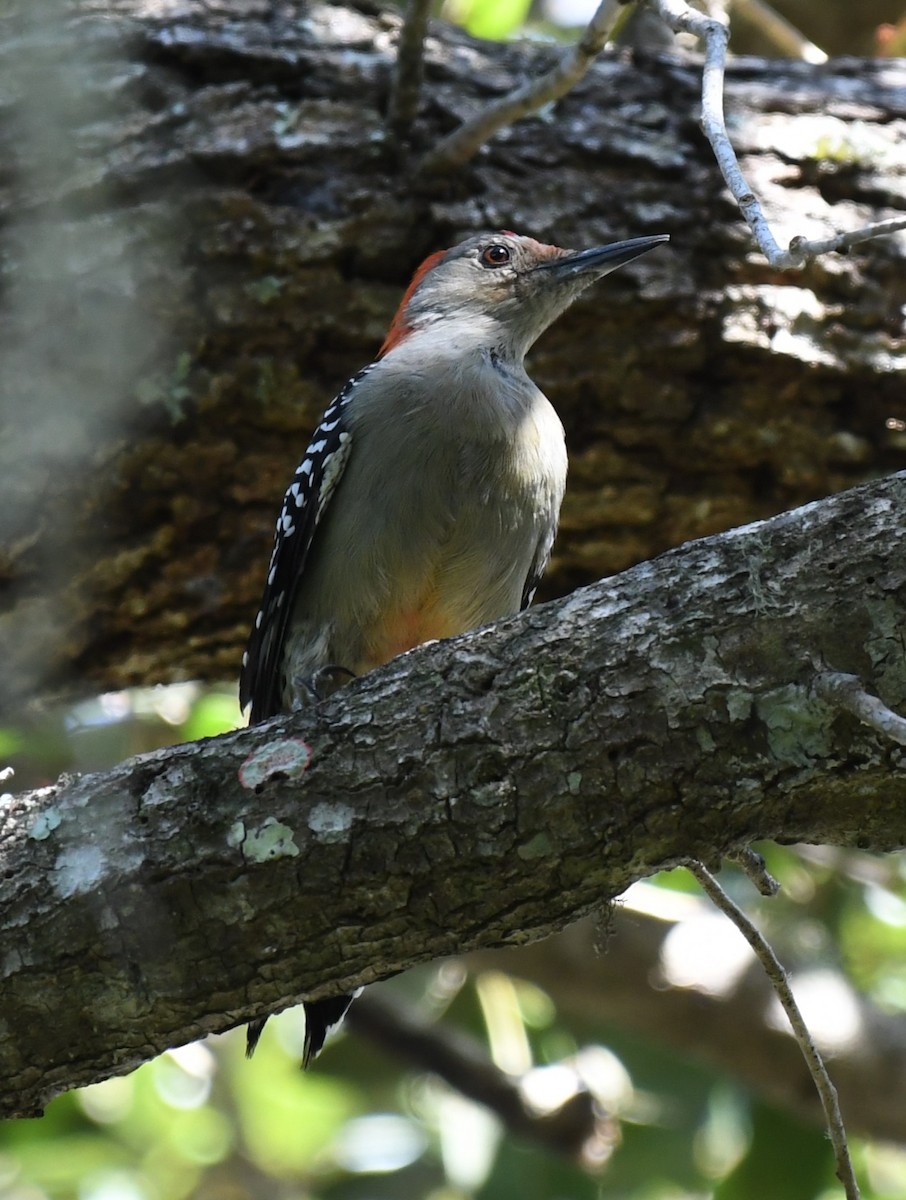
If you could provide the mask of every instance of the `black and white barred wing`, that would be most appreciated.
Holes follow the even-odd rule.
[[[344,415],[356,385],[370,368],[366,368],[348,382],[327,409],[285,494],[275,529],[274,543],[263,596],[242,661],[239,689],[240,704],[243,710],[250,704],[250,723],[256,723],[284,710],[282,672],[283,649],[297,588],[305,568],[320,520],[342,474],[351,449],[351,437]]]

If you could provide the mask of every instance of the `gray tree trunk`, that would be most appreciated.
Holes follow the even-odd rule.
[[[0,31],[0,353],[0,662],[0,711],[8,714],[41,697],[182,678],[231,679],[261,589],[276,506],[319,412],[345,378],[371,358],[411,271],[425,254],[481,227],[510,227],[576,247],[659,230],[672,233],[671,251],[647,257],[593,290],[536,347],[531,369],[564,416],[571,450],[570,485],[546,596],[561,594],[675,545],[834,491],[903,465],[902,318],[906,297],[902,242],[889,239],[786,276],[773,275],[751,248],[697,125],[698,61],[609,54],[552,113],[516,124],[453,177],[417,177],[418,157],[464,117],[553,61],[551,46],[481,44],[440,23],[431,30],[422,110],[408,146],[387,139],[384,122],[398,20],[363,5],[276,5],[277,18],[237,0],[186,6],[160,19],[141,18],[138,0],[81,1],[62,19],[57,4],[25,3]],[[902,63],[847,60],[822,67],[740,59],[728,72],[728,112],[743,164],[786,238],[902,213],[906,199],[906,70]]]

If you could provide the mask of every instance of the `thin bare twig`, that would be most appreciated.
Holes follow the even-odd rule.
[[[723,108],[724,77],[729,33],[725,24],[692,9],[682,0],[647,0],[648,4],[674,32],[688,32],[700,38],[705,46],[702,92],[702,128],[711,145],[727,186],[734,197],[760,248],[772,266],[779,269],[795,268],[819,254],[845,249],[854,244],[906,228],[906,217],[876,223],[853,232],[837,234],[828,239],[811,241],[801,236],[793,237],[787,251],[782,250],[775,239],[759,202],[742,173],[727,132]]]
[[[762,896],[771,897],[777,895],[780,889],[780,884],[768,871],[763,857],[749,847],[745,847],[728,856],[730,860],[736,863],[746,874]]]
[[[790,255],[799,257],[803,255],[810,257],[833,251],[843,251],[856,244],[882,236],[906,229],[906,217],[889,219],[864,226],[857,230],[835,234],[831,238],[808,240],[800,236],[794,237],[790,243]]]
[[[794,998],[786,972],[763,935],[740,908],[731,900],[714,877],[699,861],[689,861],[686,866],[712,901],[736,926],[746,939],[762,965],[787,1016],[820,1097],[837,1165],[837,1176],[843,1185],[847,1200],[859,1200],[860,1193],[854,1174],[836,1091]]]
[[[538,110],[563,96],[583,77],[609,40],[619,17],[625,6],[618,0],[603,0],[577,43],[565,53],[555,68],[543,76],[528,83],[486,108],[471,120],[466,122],[438,144],[422,161],[420,170],[430,172],[444,171],[460,166],[470,159],[484,143],[500,129]]]
[[[430,0],[409,0],[398,43],[395,77],[388,112],[388,123],[396,136],[403,136],[411,126],[417,114],[424,67],[423,59],[425,39],[430,9]]]
[[[844,709],[885,737],[901,745],[906,745],[906,719],[887,707],[880,699],[866,692],[860,679],[855,675],[838,672],[823,672],[814,679],[813,688],[816,694],[826,701]]]
[[[828,60],[827,54],[810,40],[784,16],[763,0],[731,0],[732,6],[737,12],[743,13],[756,28],[779,50],[790,57],[803,60],[810,63],[821,64]]]

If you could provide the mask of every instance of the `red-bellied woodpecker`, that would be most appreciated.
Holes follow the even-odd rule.
[[[669,239],[666,235],[641,237],[575,253],[507,232],[476,236],[427,258],[414,274],[375,361],[354,376],[328,407],[282,502],[262,603],[241,665],[240,700],[254,723],[314,701],[350,676],[360,674],[423,642],[455,635],[526,608],[546,567],[556,532],[567,467],[563,427],[553,407],[526,373],[522,360],[533,343],[590,283]],[[341,1019],[352,998],[347,995],[306,1003],[305,1064],[320,1051],[327,1031]],[[249,1025],[249,1054],[253,1050],[266,1018]]]

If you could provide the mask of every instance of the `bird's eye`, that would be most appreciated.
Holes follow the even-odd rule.
[[[483,266],[490,267],[498,267],[504,265],[510,261],[511,255],[509,248],[504,244],[494,243],[485,248],[480,255],[480,261]]]

